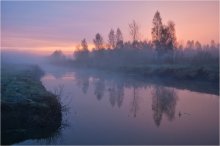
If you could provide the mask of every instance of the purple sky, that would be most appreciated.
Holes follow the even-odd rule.
[[[73,51],[76,45],[84,38],[86,38],[91,47],[92,43],[92,40],[97,32],[102,34],[106,43],[108,34],[111,28],[116,29],[119,27],[122,31],[126,41],[130,40],[128,25],[133,19],[140,25],[141,37],[142,40],[146,39],[151,40],[151,34],[152,21],[154,14],[157,10],[160,11],[164,25],[169,20],[175,21],[178,41],[185,43],[188,40],[197,40],[204,44],[214,40],[218,43],[219,21],[219,1],[213,1],[209,2],[175,1],[166,2],[158,1],[152,2],[148,1],[128,2],[119,1],[121,2],[83,2],[65,1],[67,2],[56,1],[18,2],[12,1],[10,2],[1,2],[2,6],[1,9],[1,28],[2,34],[1,39],[2,48],[10,48],[34,51],[50,51],[56,49],[60,49],[66,51]]]

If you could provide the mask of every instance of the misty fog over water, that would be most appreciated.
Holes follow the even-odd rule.
[[[76,70],[68,69],[60,71],[60,68],[49,66],[45,67],[46,75],[41,80],[43,84],[49,91],[53,92],[56,87],[63,86],[62,100],[69,108],[64,117],[67,126],[62,129],[59,135],[52,140],[50,144],[138,144],[214,144],[218,143],[218,102],[219,98],[218,95],[213,94],[201,93],[184,89],[180,89],[163,85],[159,83],[155,84],[147,81],[137,80],[135,78],[122,76],[113,73],[100,72],[92,70]],[[46,144],[47,140],[38,141],[32,140],[28,140],[19,144]]]
[[[64,125],[56,136],[47,139],[27,140],[16,144],[217,144],[219,135],[218,132],[219,127],[218,118],[218,105],[219,97],[217,91],[200,89],[196,88],[187,88],[187,86],[178,86],[179,82],[175,81],[170,83],[164,82],[159,78],[137,78],[136,76],[93,69],[76,69],[48,64],[45,57],[23,54],[17,55],[13,62],[10,62],[10,59],[15,57],[10,53],[2,53],[2,62],[18,63],[30,63],[38,64],[46,74],[40,79],[44,86],[48,91],[55,92],[57,88],[62,87],[61,102],[67,106],[67,110],[63,112],[63,120]]]

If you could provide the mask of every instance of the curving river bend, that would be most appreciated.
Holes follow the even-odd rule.
[[[103,72],[92,70],[76,70],[51,66],[41,66],[47,72],[41,80],[46,89],[60,94],[62,103],[67,107],[63,114],[63,125],[57,134],[51,138],[39,140],[27,140],[17,144],[69,144],[73,145],[82,144],[94,144],[101,145],[105,144],[112,145],[117,144],[121,145],[126,144],[142,145],[157,144],[179,144],[183,145],[192,144],[202,144],[206,145],[215,144],[219,144],[219,96],[215,93],[198,92],[185,89],[180,89],[158,83],[154,83],[132,77],[128,77],[108,72]]]

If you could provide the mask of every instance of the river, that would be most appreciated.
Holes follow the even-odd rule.
[[[153,83],[146,80],[137,79],[131,76],[126,76],[115,73],[81,69],[77,70],[59,67],[49,66],[42,66],[46,73],[41,80],[46,89],[60,94],[62,103],[66,107],[63,113],[63,123],[58,133],[54,136],[47,139],[29,140],[24,141],[17,144],[65,144],[78,145],[82,144],[101,145],[107,144],[112,145],[116,144],[121,145],[127,145],[131,144],[135,145],[164,144],[186,145],[191,144],[206,145],[215,144],[219,144],[219,96],[214,93],[199,92],[187,89],[168,86],[157,82]],[[181,84],[181,82],[176,83]]]

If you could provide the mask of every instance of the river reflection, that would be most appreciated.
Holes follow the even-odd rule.
[[[99,78],[95,77],[95,78],[91,77],[91,83],[93,84],[94,88],[94,95],[96,96],[97,100],[101,100],[103,98],[104,94],[108,94],[109,96],[109,103],[110,103],[112,107],[117,106],[120,108],[122,105],[124,97],[124,89],[128,87],[131,88],[131,95],[132,97],[130,103],[130,111],[131,115],[135,118],[140,107],[139,108],[140,97],[139,92],[139,88],[151,88],[152,103],[153,117],[154,120],[156,125],[159,126],[161,122],[163,114],[167,116],[170,121],[174,120],[175,114],[175,109],[178,97],[177,93],[174,88],[169,88],[158,85],[151,86],[148,84],[144,84],[135,80],[131,81],[127,80],[112,80],[108,78],[104,79],[102,76]],[[88,90],[90,82],[89,81],[90,76],[83,74],[75,74],[77,85],[81,88],[83,93],[86,94]],[[107,85],[107,90],[106,88]]]
[[[219,98],[217,95],[202,93],[179,89],[174,86],[164,86],[163,84],[153,83],[149,80],[138,79],[135,77],[115,74],[108,72],[103,72],[92,70],[66,70],[62,72],[58,72],[54,69],[45,68],[47,74],[41,79],[46,88],[51,91],[60,85],[64,86],[63,96],[67,95],[73,100],[67,100],[62,96],[62,102],[69,105],[69,111],[63,118],[67,120],[69,127],[61,129],[62,137],[59,141],[51,142],[51,144],[111,144],[132,144],[136,145],[143,144],[218,144],[218,139],[219,135],[218,131],[219,127],[218,118],[218,104]],[[39,144],[39,142],[31,139],[19,144]]]
[[[153,117],[156,125],[159,126],[161,122],[163,114],[165,114],[171,122],[174,119],[175,115],[175,111],[177,100],[177,94],[174,88],[168,88],[159,86],[155,86],[152,93],[152,103]]]

